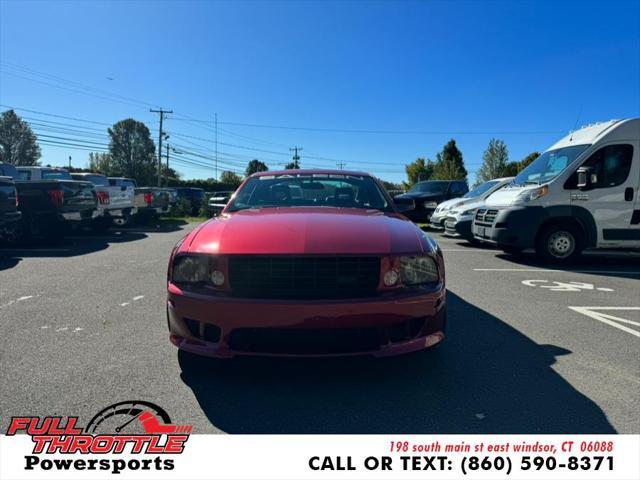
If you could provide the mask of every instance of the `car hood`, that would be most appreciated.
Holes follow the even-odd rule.
[[[394,198],[407,198],[412,199],[431,200],[429,199],[437,200],[442,198],[445,195],[441,193],[430,193],[412,192],[408,192],[397,196]]]
[[[514,185],[512,186],[506,186],[494,192],[486,198],[485,203],[487,207],[503,207],[512,206],[517,203],[518,196],[523,192],[536,189],[540,186],[536,185],[528,185],[524,186],[520,185]]]
[[[412,254],[420,253],[429,247],[422,233],[412,222],[398,214],[387,214],[377,211],[357,209],[323,208],[267,208],[256,210],[243,210],[208,221],[191,234],[183,244],[182,249],[194,253],[221,254]]]
[[[480,198],[474,198],[464,202],[458,202],[461,204],[450,210],[450,216],[460,216],[461,213],[472,209],[476,209],[481,208],[485,206],[485,201]]]
[[[456,205],[465,202],[465,199],[458,197],[459,198],[454,198],[440,203],[438,206],[437,211],[438,213],[447,211],[449,210]]]

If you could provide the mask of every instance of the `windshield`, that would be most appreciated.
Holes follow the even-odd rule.
[[[484,183],[476,187],[470,191],[465,194],[462,198],[472,198],[480,196],[488,191],[501,182],[499,181],[493,180]]]
[[[431,181],[426,181],[424,182],[420,182],[414,185],[409,191],[409,193],[434,193],[436,194],[445,193],[448,187],[449,182]]]
[[[393,211],[384,195],[373,178],[366,176],[357,176],[333,174],[304,174],[292,175],[287,174],[251,177],[237,193],[228,211],[235,211],[253,208],[276,207],[334,207],[372,209],[387,211]]]
[[[64,170],[45,170],[47,169],[41,171],[41,179],[49,179],[68,180],[72,180],[72,178],[68,171]]]
[[[535,160],[527,167],[515,177],[513,183],[517,185],[528,184],[540,184],[548,182],[557,176],[581,154],[586,149],[591,145],[577,145],[548,151],[544,153]]]

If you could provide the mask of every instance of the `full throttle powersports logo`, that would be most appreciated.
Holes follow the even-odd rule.
[[[135,400],[120,402],[109,406],[97,413],[84,428],[80,427],[78,417],[61,417],[49,416],[13,417],[7,432],[8,436],[24,433],[30,436],[34,444],[32,455],[25,456],[25,469],[47,471],[92,470],[109,471],[114,474],[127,470],[174,470],[174,460],[162,456],[182,453],[192,430],[192,425],[174,425],[165,410],[150,402]],[[61,458],[59,454],[82,454],[88,456],[80,458]],[[154,455],[153,458],[130,458],[131,454]],[[113,454],[120,454],[129,458],[113,458]]]

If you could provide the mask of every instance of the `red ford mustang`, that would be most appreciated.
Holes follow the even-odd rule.
[[[444,264],[441,251],[435,242],[401,214],[379,182],[366,173],[322,170],[294,170],[253,174],[242,184],[220,216],[200,225],[175,246],[169,261],[167,315],[171,342],[180,348],[193,353],[218,357],[241,355],[281,355],[306,356],[367,354],[377,356],[391,355],[414,351],[435,345],[444,338],[446,315]]]

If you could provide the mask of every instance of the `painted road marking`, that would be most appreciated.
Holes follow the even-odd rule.
[[[622,271],[600,270],[573,270],[551,269],[544,269],[540,268],[536,269],[516,268],[475,268],[472,270],[479,272],[532,272],[575,273],[609,274],[622,275],[640,275],[640,271]]]
[[[144,295],[140,295],[140,296],[133,297],[133,300],[134,302],[142,299],[143,297],[144,299]]]
[[[26,296],[22,296],[15,300],[12,300],[4,304],[0,305],[0,309],[3,308],[7,307],[15,303],[16,303],[34,298],[34,296],[33,295],[30,295]]]
[[[640,311],[640,307],[585,307],[569,306],[568,308],[574,311],[582,314],[635,336],[640,338],[640,331],[628,327],[625,325],[632,325],[640,328],[640,322],[630,320],[602,312],[603,311]]]
[[[551,291],[564,292],[578,292],[584,290],[596,290],[606,292],[614,291],[613,289],[602,287],[596,288],[593,284],[581,282],[561,282],[555,281],[551,282],[547,280],[525,280],[521,282],[526,286],[544,288]],[[551,283],[551,285],[542,285],[545,283]]]

